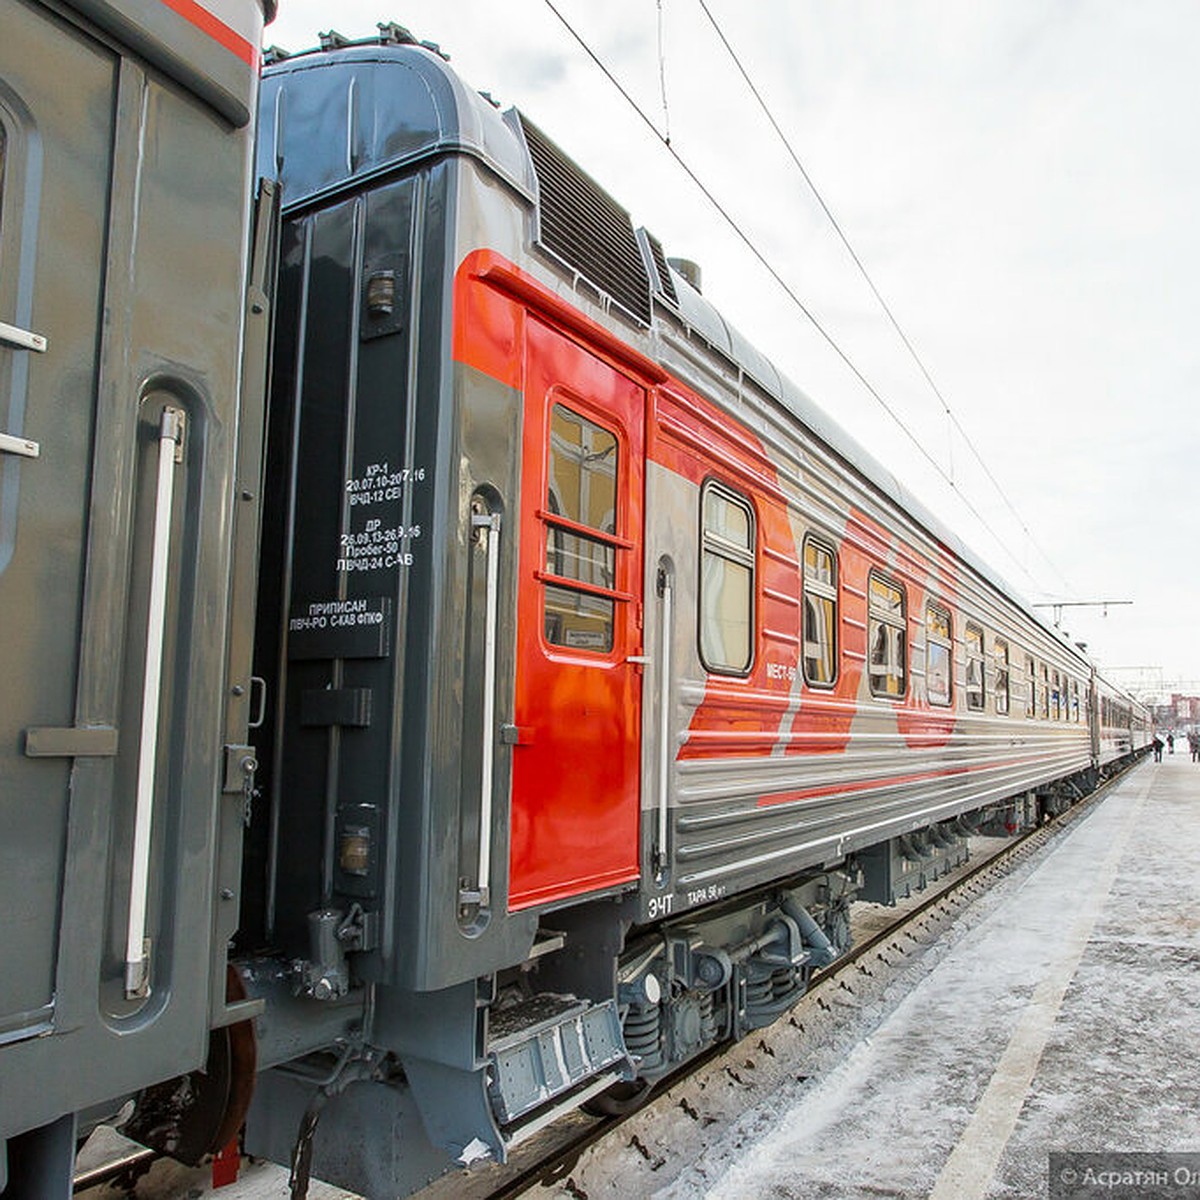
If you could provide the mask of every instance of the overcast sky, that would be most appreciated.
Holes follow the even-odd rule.
[[[523,110],[662,241],[668,254],[700,262],[706,294],[732,322],[1031,601],[1132,599],[1130,608],[1064,610],[1062,624],[1121,682],[1130,666],[1161,667],[1163,679],[1200,680],[1200,2],[1191,0],[705,0],[708,7],[962,427],[1005,492],[998,494],[894,330],[718,38],[699,0],[555,0],[556,5],[731,215],[955,485],[942,478],[760,265],[541,0],[337,0],[284,0],[266,40],[297,51],[331,27],[351,37],[372,34],[378,21],[395,20],[442,46],[469,84]]]

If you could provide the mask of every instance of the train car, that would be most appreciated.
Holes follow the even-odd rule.
[[[1029,820],[1095,770],[1087,659],[1027,608],[735,330],[666,259],[660,243],[518,111],[501,112],[457,78],[439,52],[389,25],[377,41],[284,58],[265,70],[258,173],[279,178],[283,208],[256,647],[265,721],[255,740],[260,784],[250,802],[234,961],[245,992],[265,1010],[255,1023],[259,1074],[245,1146],[371,1195],[402,1195],[452,1165],[504,1159],[513,1146],[580,1104],[621,1105],[709,1045],[773,1021],[847,942],[850,898],[894,899],[963,859],[966,833],[981,819]],[[137,1126],[146,1136],[189,1124],[172,1088],[144,1095]]]
[[[651,235],[518,111],[500,112],[401,28],[274,62],[265,73],[253,171],[258,41],[270,0],[77,0],[60,5],[0,0],[0,322],[0,386],[5,390],[0,594],[11,624],[0,874],[8,911],[0,1035],[0,1189],[6,1198],[67,1194],[76,1135],[134,1098],[125,1131],[189,1162],[225,1144],[246,1118],[246,1149],[309,1170],[371,1196],[405,1194],[453,1166],[495,1160],[569,1110],[626,1105],[706,1047],[774,1021],[847,943],[852,898],[891,902],[965,859],[967,834],[984,822],[1014,829],[1075,798],[1099,768],[1137,752],[1144,711],[1118,703],[1077,648],[1046,626],[723,318]],[[263,384],[272,321],[274,374],[268,406]]]
[[[0,4],[0,605],[4,614],[4,686],[0,701],[0,947],[0,1191],[7,1197],[69,1195],[77,1131],[147,1085],[205,1063],[209,1027],[240,1015],[226,1000],[225,950],[237,913],[217,913],[219,881],[237,883],[256,526],[256,472],[247,467],[248,502],[233,499],[241,451],[257,455],[260,441],[240,377],[265,345],[265,296],[244,322],[258,51],[268,0],[203,0],[185,5],[149,0],[72,0],[55,4],[3,0]]]
[[[1146,751],[1153,737],[1152,724],[1148,711],[1128,693],[1097,676],[1096,687],[1096,753],[1100,768],[1107,770],[1131,757]]]

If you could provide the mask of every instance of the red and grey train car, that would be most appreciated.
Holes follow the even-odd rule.
[[[618,1104],[713,1043],[773,1021],[847,942],[850,899],[891,900],[965,858],[965,835],[979,819],[1025,820],[1077,793],[1077,783],[1145,743],[1133,702],[1112,696],[1079,651],[1046,627],[669,266],[659,243],[532,124],[469,90],[435,50],[388,26],[377,41],[279,60],[264,72],[256,174],[279,182],[278,289],[267,238],[244,271],[248,208],[242,114],[220,113],[198,130],[117,137],[116,166],[174,138],[201,243],[233,257],[189,260],[189,287],[177,300],[126,284],[108,302],[155,320],[113,345],[154,347],[91,404],[179,395],[190,433],[178,455],[159,405],[133,404],[120,423],[77,414],[82,461],[93,462],[92,537],[126,513],[116,549],[88,549],[89,586],[124,586],[97,613],[140,625],[162,610],[164,691],[147,719],[144,680],[157,653],[87,633],[81,664],[127,669],[32,739],[72,759],[73,818],[44,907],[62,892],[61,934],[34,929],[53,1001],[53,943],[112,945],[69,979],[96,1003],[97,1045],[144,1036],[108,1087],[79,1088],[32,1034],[69,1047],[49,1000],[43,1027],[0,1037],[0,1106],[17,1102],[39,1070],[62,1083],[31,1118],[1,1106],[8,1145],[106,1097],[139,1092],[130,1131],[179,1154],[217,1146],[248,1112],[246,1148],[286,1162],[296,1145],[318,1174],[374,1196],[404,1194],[453,1164],[504,1158],[512,1146],[581,1103]],[[127,115],[152,119],[159,63],[128,28],[115,29],[130,40]],[[121,856],[137,852],[135,764],[158,746],[141,876]],[[178,457],[186,476],[165,501],[180,530],[153,568],[163,477]],[[127,953],[130,878],[145,878],[147,955]],[[255,395],[258,331],[270,313],[275,325],[269,412]],[[1106,698],[1129,709],[1124,738],[1100,725]],[[171,341],[172,321],[200,311],[211,320]],[[187,356],[219,346],[225,377]],[[169,1079],[199,1066],[210,1026],[209,1062],[184,1088]],[[128,430],[127,452],[87,442]],[[98,780],[117,785],[111,801],[87,799]],[[33,800],[28,788],[5,794],[6,810]],[[94,884],[87,915],[66,906]],[[4,46],[4,80],[21,77]],[[46,617],[46,642],[68,627]]]
[[[668,266],[659,243],[519,112],[502,113],[462,83],[434,49],[404,44],[394,29],[380,41],[286,59],[265,71],[259,172],[280,178],[283,212],[256,673],[266,681],[259,788],[250,823],[239,959],[250,993],[265,1000],[261,1079],[247,1145],[278,1158],[288,1152],[320,1079],[329,1094],[316,1140],[317,1170],[375,1194],[413,1186],[442,1159],[498,1158],[558,1113],[653,1081],[712,1042],[773,1021],[847,941],[846,907],[855,894],[888,901],[964,857],[968,816],[1046,802],[1098,767],[1092,732],[1093,669],[1077,649],[1045,627]],[[382,1145],[418,1112],[432,1147],[349,1159],[353,1144]]]

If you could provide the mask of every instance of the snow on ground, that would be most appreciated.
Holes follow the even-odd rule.
[[[1028,870],[1016,874],[981,901],[979,919],[965,922],[929,971],[881,1023],[830,1070],[752,1108],[657,1195],[675,1200],[703,1195],[713,1200],[879,1196],[1018,1198],[1044,1194],[1050,1150],[1200,1150],[1200,1076],[1192,1057],[1200,1036],[1200,769],[1178,757],[1138,769]]]

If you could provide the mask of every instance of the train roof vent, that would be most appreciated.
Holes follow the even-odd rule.
[[[519,116],[539,186],[539,220],[538,243],[579,273],[641,323],[650,325],[650,282],[628,213],[523,115]]]
[[[678,299],[675,287],[662,245],[656,237],[644,228],[639,228],[638,237],[649,259],[652,270],[652,278],[656,277],[655,291],[673,305],[678,306]]]

